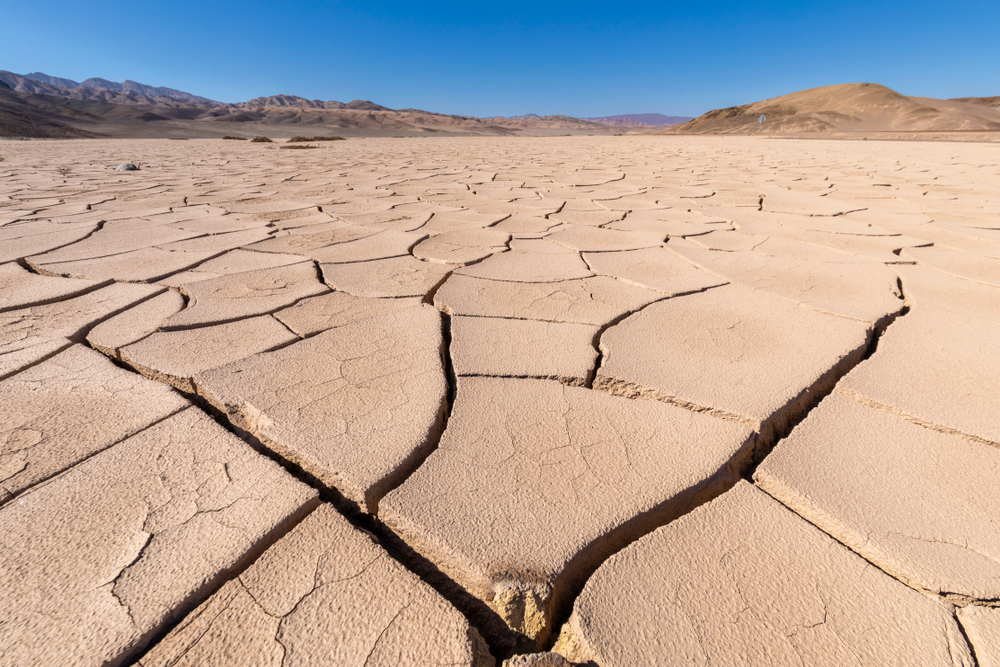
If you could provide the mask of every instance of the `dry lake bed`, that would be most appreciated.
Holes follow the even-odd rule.
[[[622,137],[351,139],[285,151],[292,144],[213,140],[0,141],[0,456],[0,665],[11,666],[552,665],[1000,665],[1000,146],[990,144],[649,136]]]

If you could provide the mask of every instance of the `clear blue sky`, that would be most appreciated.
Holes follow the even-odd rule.
[[[335,100],[368,99],[393,108],[411,107],[477,116],[561,113],[580,117],[649,112],[694,116],[710,109],[750,102],[809,87],[861,81],[885,84],[905,94],[940,97],[1000,95],[1000,4],[999,0],[936,2],[728,2],[526,2],[364,2],[199,0],[92,2],[76,0],[6,1],[0,16],[0,68],[19,73],[39,71],[80,81],[91,76],[169,86],[229,103],[279,93]]]

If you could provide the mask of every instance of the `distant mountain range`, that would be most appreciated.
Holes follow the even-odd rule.
[[[0,69],[0,136],[53,137],[186,137],[326,135],[354,136],[513,135],[611,134],[620,128],[662,128],[665,134],[754,134],[787,135],[858,132],[1000,132],[1000,97],[969,97],[946,100],[902,95],[886,87],[870,83],[843,84],[805,90],[749,104],[711,111],[695,119],[651,113],[580,119],[562,115],[479,118],[430,112],[417,109],[391,109],[364,99],[348,102],[312,100],[292,95],[273,95],[236,103],[224,103],[168,87],[152,86],[128,80],[121,83],[95,77],[82,82],[35,72],[23,76]],[[762,127],[758,122],[759,116],[767,117]]]
[[[391,109],[364,99],[347,102],[311,100],[291,95],[272,95],[230,105],[171,88],[151,86],[132,81],[119,83],[95,77],[82,82],[35,72],[25,76],[0,70],[0,136],[63,137],[85,136],[160,137],[282,136],[335,134],[345,136],[425,136],[435,134],[498,135],[539,134],[609,134],[609,126],[566,116],[527,116],[519,118],[481,118],[443,114],[414,109]]]
[[[615,126],[642,127],[660,127],[685,123],[694,119],[692,117],[670,116],[657,113],[646,113],[644,114],[626,114],[614,116],[582,119],[603,124]]]
[[[87,88],[100,91],[111,91],[119,93],[130,93],[150,97],[165,97],[193,103],[206,104],[222,104],[215,101],[178,90],[164,87],[154,87],[129,80],[119,83],[100,78],[90,78],[80,83],[69,79],[55,77],[39,72],[22,75],[26,79],[50,86],[73,89]],[[49,94],[53,92],[47,88],[35,87],[35,89],[22,91],[38,94]],[[18,88],[0,75],[0,79],[13,88]]]
[[[81,82],[37,72],[22,75],[0,70],[0,83],[6,84],[0,96],[0,136],[15,136],[26,133],[31,136],[68,136],[109,132],[118,136],[157,136],[168,131],[181,132],[181,128],[160,124],[157,129],[136,127],[134,123],[199,121],[197,136],[236,132],[236,126],[259,132],[257,127],[303,125],[335,129],[345,134],[426,133],[521,134],[561,130],[606,134],[609,126],[658,127],[691,120],[659,114],[637,114],[591,119],[580,119],[562,115],[542,116],[533,113],[512,117],[481,118],[443,114],[414,109],[391,109],[364,99],[348,102],[312,100],[292,95],[274,95],[228,104],[168,87],[152,86],[129,80],[117,82],[95,77]],[[26,122],[36,109],[38,123]]]

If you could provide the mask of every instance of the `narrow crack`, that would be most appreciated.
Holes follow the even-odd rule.
[[[227,583],[238,578],[269,548],[288,534],[320,506],[319,498],[305,503],[270,532],[262,537],[255,543],[232,565],[216,572],[211,578],[206,580],[175,607],[169,610],[167,620],[135,641],[129,655],[123,656],[123,661],[127,664],[138,664],[151,648],[157,645],[200,605],[217,593]]]
[[[593,387],[596,377],[603,362],[604,354],[600,344],[602,337],[606,331],[619,324],[629,317],[639,313],[650,306],[667,300],[704,292],[725,285],[716,285],[676,294],[668,295],[645,304],[635,309],[622,314],[600,326],[599,330],[595,334],[592,340],[592,345],[597,353],[594,366],[589,372],[584,382],[584,387],[591,389],[604,390],[599,387]],[[617,279],[614,276],[607,276]]]
[[[980,663],[975,650],[975,646],[971,640],[966,629],[959,618],[957,613],[953,613],[953,617],[962,639],[964,640],[970,655],[973,661],[973,667],[978,667]],[[960,664],[953,658],[953,662],[956,666]],[[949,650],[951,643],[949,640]]]

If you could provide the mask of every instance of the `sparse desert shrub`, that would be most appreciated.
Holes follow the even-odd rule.
[[[5,159],[4,157],[0,157],[0,162],[4,161]]]
[[[228,135],[223,137],[223,140],[248,140],[244,137],[228,136]]]
[[[279,148],[286,149],[314,149],[319,147],[311,145],[292,145],[290,146],[282,146]]]
[[[345,137],[335,136],[320,136],[310,137],[296,136],[289,139],[287,143],[301,143],[325,141],[334,141],[345,140]]]
[[[260,136],[250,139],[251,143],[272,143],[272,140],[266,137]]]

